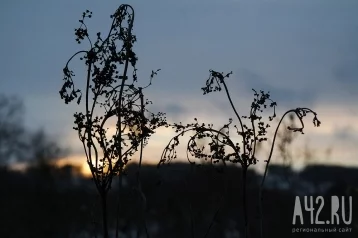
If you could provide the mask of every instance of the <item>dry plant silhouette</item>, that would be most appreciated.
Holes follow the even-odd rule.
[[[221,162],[224,166],[228,163],[239,163],[243,170],[243,180],[242,188],[244,219],[244,236],[248,238],[248,216],[246,190],[246,182],[247,170],[251,165],[255,165],[258,161],[256,154],[258,144],[267,141],[267,129],[271,124],[264,122],[263,117],[259,115],[268,107],[273,108],[273,114],[267,118],[271,121],[276,117],[276,103],[270,99],[270,94],[263,91],[258,92],[253,89],[254,93],[254,98],[248,115],[240,116],[231,98],[227,85],[225,81],[233,72],[226,74],[211,70],[209,78],[206,82],[206,86],[202,88],[204,95],[212,92],[224,90],[232,109],[234,112],[239,125],[233,125],[233,119],[229,118],[228,123],[224,125],[218,130],[213,128],[213,124],[209,124],[199,123],[198,119],[194,118],[194,123],[184,125],[181,123],[175,123],[170,125],[178,134],[171,139],[163,152],[158,166],[170,162],[177,157],[176,147],[180,144],[180,137],[189,132],[195,131],[187,143],[186,152],[189,163],[195,163],[190,160],[190,155],[198,159],[209,160],[213,165]],[[266,163],[264,175],[261,183],[259,197],[261,228],[261,237],[263,237],[263,219],[262,206],[264,185],[268,169],[272,156],[278,131],[283,120],[287,115],[294,114],[300,120],[301,127],[292,127],[288,126],[287,129],[293,132],[300,132],[303,134],[304,125],[303,118],[308,114],[313,114],[313,124],[318,127],[321,123],[317,117],[317,113],[308,108],[297,108],[286,111],[282,116],[277,126],[273,137],[269,154],[264,162]],[[210,150],[209,154],[204,152],[205,146],[198,146],[197,139],[208,138],[207,146]],[[241,137],[242,141],[233,141],[231,137],[233,133]],[[245,120],[249,122],[249,126],[245,125]],[[224,128],[227,132],[222,132]],[[230,133],[230,129],[234,131]]]
[[[108,33],[104,36],[98,31],[95,42],[91,41],[85,20],[93,15],[88,9],[83,13],[80,27],[75,30],[76,40],[79,44],[86,39],[89,44],[90,49],[78,51],[68,61],[64,69],[64,83],[60,93],[66,104],[77,98],[77,104],[81,104],[82,90],[75,88],[73,80],[74,72],[69,69],[69,64],[75,56],[81,55],[80,59],[85,61],[87,69],[85,92],[85,112],[78,112],[74,114],[76,127],[73,128],[78,131],[78,136],[83,145],[84,149],[94,182],[100,195],[103,214],[103,237],[108,238],[107,205],[107,194],[111,187],[112,181],[115,176],[122,176],[126,165],[131,159],[135,152],[139,151],[139,169],[137,173],[137,186],[136,190],[142,199],[144,212],[146,199],[142,192],[139,177],[140,166],[142,162],[143,149],[156,128],[166,125],[166,117],[160,112],[156,114],[149,112],[146,107],[151,101],[145,100],[143,90],[151,85],[152,79],[159,70],[152,71],[149,84],[144,87],[136,87],[137,80],[136,67],[137,57],[133,50],[133,46],[136,41],[136,37],[132,32],[135,14],[133,9],[130,5],[122,4],[111,17],[113,20]],[[109,135],[108,121],[112,117],[116,117],[115,131],[114,135]],[[98,107],[104,110],[104,115],[98,116]],[[118,237],[118,219],[117,221],[116,237]],[[132,70],[131,81],[129,75],[130,67]],[[146,228],[147,238],[149,236]]]
[[[159,126],[172,127],[178,134],[171,139],[162,154],[158,167],[171,161],[177,157],[176,147],[180,144],[180,137],[189,132],[193,133],[187,143],[186,152],[189,163],[196,164],[189,158],[192,156],[198,159],[209,161],[212,165],[221,163],[221,172],[225,172],[226,163],[240,164],[243,172],[242,192],[244,216],[244,235],[248,237],[248,205],[246,190],[248,168],[258,162],[257,153],[260,143],[267,141],[267,129],[271,126],[260,114],[267,108],[273,108],[273,113],[267,120],[272,121],[276,116],[276,102],[272,101],[269,93],[254,91],[254,98],[248,115],[243,116],[239,113],[231,98],[226,82],[232,72],[226,74],[210,70],[210,76],[202,90],[206,94],[224,89],[231,107],[235,114],[238,125],[235,125],[232,118],[228,119],[228,123],[215,130],[212,124],[201,123],[195,118],[193,123],[185,125],[181,123],[167,124],[164,112],[155,114],[148,111],[146,106],[152,102],[144,99],[144,89],[151,85],[152,79],[159,70],[152,72],[149,84],[144,87],[136,86],[137,82],[136,65],[137,57],[133,50],[136,39],[132,32],[134,20],[134,10],[130,5],[122,4],[111,17],[113,20],[108,33],[104,36],[99,32],[94,43],[90,38],[85,20],[93,15],[88,9],[83,13],[80,27],[75,30],[76,40],[79,44],[84,40],[88,41],[89,49],[79,51],[70,58],[63,69],[64,75],[64,83],[60,93],[66,104],[76,99],[80,105],[83,92],[74,85],[73,78],[75,74],[69,67],[70,62],[78,55],[84,61],[87,68],[87,75],[85,79],[85,111],[74,113],[76,129],[83,146],[95,185],[101,198],[102,214],[103,237],[108,238],[107,203],[107,195],[116,176],[120,179],[124,173],[125,167],[137,151],[139,151],[139,166],[137,174],[137,185],[135,189],[142,200],[142,218],[147,238],[149,234],[145,221],[145,214],[146,198],[141,188],[140,179],[140,170],[142,161],[143,149],[150,137]],[[262,227],[263,219],[262,207],[264,183],[272,156],[278,131],[284,118],[288,115],[295,115],[301,123],[299,127],[286,127],[290,131],[303,133],[304,125],[303,118],[309,114],[313,114],[313,124],[318,127],[320,123],[315,112],[308,108],[297,108],[286,111],[280,119],[273,136],[269,154],[264,161],[266,163],[265,172],[261,182],[259,197],[261,226],[261,237],[263,237]],[[114,135],[109,135],[109,121],[112,117],[116,118]],[[219,210],[219,206],[204,236],[207,237]],[[241,137],[239,141],[232,140],[233,135]],[[194,224],[192,220],[191,229],[194,238]],[[129,69],[132,68],[131,80],[129,80]],[[118,237],[118,221],[117,219],[116,237]],[[197,143],[201,138],[205,143]]]

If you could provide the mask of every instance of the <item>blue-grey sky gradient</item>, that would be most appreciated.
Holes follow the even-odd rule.
[[[278,102],[279,112],[296,107],[311,107],[322,116],[322,128],[308,128],[304,137],[310,138],[310,144],[320,152],[333,145],[332,160],[337,163],[358,165],[358,48],[358,0],[225,0],[145,1],[126,1],[134,6],[136,15],[134,33],[139,37],[134,49],[139,58],[137,66],[140,81],[145,85],[152,70],[162,69],[146,94],[155,104],[154,108],[167,112],[170,120],[190,120],[199,116],[217,123],[225,122],[232,113],[224,95],[202,95],[200,89],[209,75],[209,69],[225,72],[234,71],[228,82],[232,94],[240,110],[248,110],[252,96],[251,88],[269,90],[273,99]],[[19,96],[24,100],[26,108],[25,120],[28,126],[34,128],[43,127],[50,133],[56,135],[78,153],[82,150],[73,129],[73,112],[82,108],[76,105],[64,105],[58,92],[62,84],[62,69],[70,56],[75,52],[86,48],[85,44],[78,45],[75,41],[74,30],[83,11],[89,8],[94,14],[87,24],[93,36],[99,31],[107,32],[111,21],[109,17],[123,1],[78,0],[46,1],[5,0],[0,2],[0,70],[0,93]],[[71,65],[77,76],[76,80],[84,80],[84,66],[77,62]],[[148,147],[148,155],[159,156],[157,152],[165,146],[166,140],[158,141],[155,148]]]

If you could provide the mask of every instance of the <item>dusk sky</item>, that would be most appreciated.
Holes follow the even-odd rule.
[[[42,127],[50,134],[58,137],[60,143],[71,148],[71,159],[85,161],[82,145],[73,129],[73,112],[84,109],[84,105],[66,105],[60,98],[59,91],[62,85],[63,68],[69,57],[78,50],[89,49],[87,44],[77,45],[73,29],[78,27],[82,12],[88,9],[93,12],[92,18],[86,21],[92,37],[99,31],[107,34],[111,21],[110,16],[122,2],[132,4],[135,10],[134,34],[139,38],[134,48],[138,58],[137,66],[140,85],[146,85],[152,70],[161,69],[146,95],[155,105],[152,109],[166,112],[169,122],[192,122],[194,117],[205,122],[211,122],[218,127],[234,116],[223,92],[203,96],[199,88],[203,87],[211,69],[222,72],[234,72],[227,82],[237,108],[243,115],[248,113],[252,99],[252,89],[271,91],[271,96],[278,104],[278,115],[289,109],[299,107],[309,107],[317,112],[322,124],[320,128],[313,128],[311,116],[306,118],[307,129],[294,144],[298,152],[306,142],[315,150],[317,163],[332,163],[358,166],[358,0],[185,0],[177,1],[169,0],[135,1],[63,0],[59,1],[39,0],[35,1],[5,0],[0,2],[0,64],[1,74],[0,94],[17,95],[23,99],[26,107],[25,121],[27,126],[34,129]],[[150,142],[143,157],[148,161],[157,162],[172,133],[170,129],[160,129]],[[79,81],[84,80],[85,69],[80,60],[71,65]],[[330,146],[333,150],[328,161],[325,152]]]

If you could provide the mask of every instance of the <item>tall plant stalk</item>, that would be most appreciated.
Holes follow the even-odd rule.
[[[229,122],[223,126],[218,130],[213,128],[213,124],[200,124],[196,117],[193,123],[185,125],[181,123],[175,123],[170,125],[178,134],[171,139],[163,151],[159,165],[169,162],[177,157],[176,147],[180,144],[179,137],[191,131],[194,132],[187,143],[186,153],[189,163],[195,163],[190,160],[190,156],[200,159],[209,160],[214,164],[221,162],[225,164],[228,162],[240,164],[242,168],[243,178],[242,192],[244,217],[244,237],[249,237],[248,228],[249,224],[248,215],[247,188],[247,173],[248,169],[251,165],[255,165],[258,161],[256,154],[258,149],[258,144],[267,141],[267,130],[270,126],[269,123],[265,123],[262,116],[258,114],[268,107],[273,108],[273,115],[268,117],[271,122],[276,116],[276,103],[270,99],[270,94],[263,91],[258,92],[253,89],[254,93],[254,98],[248,116],[240,116],[233,102],[225,81],[232,73],[225,74],[210,70],[210,77],[206,82],[206,86],[202,88],[204,95],[212,92],[224,90],[228,99],[230,105],[240,126],[232,125],[233,119],[229,118]],[[313,122],[315,126],[319,126],[320,122],[317,118],[317,114],[309,108],[299,108],[289,110],[284,114],[277,126],[273,139],[270,152],[266,161],[266,165],[265,172],[261,183],[259,196],[260,206],[261,227],[260,228],[262,238],[263,220],[262,203],[263,197],[262,193],[267,172],[274,148],[278,129],[284,117],[290,113],[294,113],[299,119],[301,123],[301,127],[297,128],[287,128],[295,132],[303,132],[304,125],[303,121],[303,117],[310,113],[314,115]],[[205,146],[200,146],[196,143],[197,139],[203,138],[208,138],[210,142],[206,146],[210,149],[210,153],[204,152]],[[231,127],[235,127],[235,133],[243,139],[236,143],[231,139],[230,132]],[[249,126],[244,124],[244,120],[249,120]],[[223,128],[228,131],[222,132]],[[229,153],[228,149],[232,150]]]
[[[137,57],[133,50],[133,45],[137,38],[132,33],[134,18],[134,10],[129,4],[122,4],[111,17],[113,20],[109,31],[106,37],[102,39],[100,31],[97,35],[96,41],[92,44],[85,21],[86,18],[91,18],[92,14],[88,9],[82,14],[81,25],[75,30],[76,40],[79,44],[86,38],[91,49],[76,52],[68,61],[64,69],[64,84],[60,93],[66,104],[77,98],[77,104],[81,103],[82,91],[75,88],[73,80],[74,73],[69,68],[69,64],[75,56],[82,55],[80,59],[85,61],[87,68],[85,94],[85,112],[74,113],[76,127],[73,128],[78,131],[79,138],[83,145],[92,177],[101,198],[103,231],[103,237],[108,238],[107,198],[114,176],[122,176],[126,165],[137,151],[140,150],[140,164],[142,160],[143,148],[156,128],[166,125],[164,114],[160,112],[156,114],[150,112],[145,108],[152,101],[144,100],[143,90],[151,85],[153,77],[158,71],[152,71],[149,84],[144,87],[135,87],[137,81],[136,68]],[[116,116],[115,133],[109,136],[108,120]],[[132,81],[129,80],[128,73],[132,67]],[[116,237],[118,237],[118,217],[117,213]],[[100,116],[100,111],[98,107],[105,113]]]

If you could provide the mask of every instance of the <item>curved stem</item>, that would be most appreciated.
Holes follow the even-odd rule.
[[[253,131],[254,142],[253,142],[254,144],[252,152],[252,158],[256,157],[255,156],[256,148],[257,137],[256,139],[256,133],[254,121],[255,120],[251,119],[251,123]]]
[[[71,56],[69,60],[67,62],[65,67],[68,67],[69,62],[77,55],[81,53],[88,53],[88,51],[81,50],[83,51],[79,51],[75,53],[75,54]]]
[[[125,64],[122,81],[118,100],[117,115],[118,119],[117,123],[117,127],[119,131],[120,134],[118,144],[119,142],[118,151],[118,159],[116,163],[117,164],[118,162],[121,163],[122,157],[122,127],[120,111],[122,103],[122,96],[126,78],[127,74],[129,59],[129,53],[130,47],[129,43],[131,40],[131,33],[133,25],[134,19],[134,10],[131,6],[126,4],[122,4],[119,8],[129,7],[131,8],[133,16],[129,25],[128,34],[129,39],[127,39],[126,46],[126,53]],[[120,178],[121,174],[119,172],[119,183],[122,182]],[[116,231],[116,235],[118,235],[118,227],[117,225]],[[119,185],[119,190],[121,187],[121,185]],[[118,207],[117,212],[119,209]]]
[[[130,38],[125,40],[128,42],[125,42],[126,46],[126,54],[125,63],[121,86],[118,100],[117,115],[118,119],[117,123],[117,127],[119,130],[120,135],[119,138],[119,143],[118,152],[119,150],[118,160],[122,160],[122,152],[121,148],[122,144],[122,138],[121,131],[122,133],[121,126],[121,117],[120,113],[122,100],[122,96],[126,78],[127,77],[127,73],[129,62],[130,43],[131,39],[131,33],[133,25],[134,19],[134,10],[130,5],[126,4],[123,4],[119,7],[127,7],[131,8],[133,15],[130,24],[129,22],[128,34],[128,38]]]
[[[137,176],[137,184],[140,195],[142,195],[141,198],[144,197],[144,196],[141,185],[140,178],[140,173],[142,162],[143,154],[144,140],[144,136],[145,122],[146,121],[142,120],[141,125],[141,137],[142,135],[141,141],[140,154],[138,167]],[[145,202],[147,201],[143,201],[142,213],[142,217],[145,230],[146,234],[146,237],[148,238],[150,237],[149,234],[146,223],[145,214],[145,209],[146,205]],[[141,88],[139,88],[140,92],[141,111],[142,116],[144,119],[144,99],[143,94]]]
[[[286,115],[292,112],[296,112],[296,110],[292,109],[287,111],[286,111],[282,117],[281,118],[276,128],[273,139],[271,146],[270,152],[268,158],[266,162],[266,165],[264,175],[261,183],[261,187],[265,186],[264,185],[265,179],[267,174],[269,163],[270,163],[274,148],[275,144],[275,142],[279,128],[282,122]]]
[[[242,121],[233,103],[229,92],[225,82],[223,79],[222,82],[224,86],[224,88],[226,92],[228,99],[233,110],[240,123],[241,128],[242,130],[242,134],[244,146],[243,145],[244,154],[246,154],[246,146],[244,129]]]
[[[191,128],[184,130],[177,135],[173,137],[172,138],[169,142],[165,148],[162,153],[160,162],[159,162],[158,166],[165,161],[165,157],[166,153],[167,152],[170,145],[175,138],[177,138],[182,135],[189,131],[198,131],[197,133],[195,134],[199,133],[198,129],[201,133],[207,131],[217,133],[218,135],[222,135],[229,142],[229,146],[232,147],[237,155],[240,156],[234,144],[229,137],[225,134],[221,132],[211,128],[202,128],[198,127],[200,128]],[[169,160],[170,162],[170,157]]]
[[[263,195],[263,190],[264,184],[267,174],[269,163],[270,163],[273,152],[274,146],[275,146],[275,142],[278,131],[279,128],[285,116],[291,112],[296,112],[296,110],[292,109],[283,114],[276,128],[271,147],[270,153],[268,158],[266,161],[266,165],[264,173],[260,187],[259,196],[259,210],[260,216],[259,214],[260,224],[260,237],[263,238]]]

